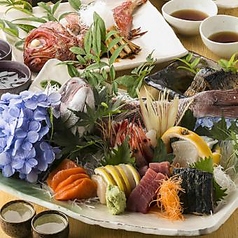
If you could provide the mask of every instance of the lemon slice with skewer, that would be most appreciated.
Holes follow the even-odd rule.
[[[214,163],[217,164],[219,163],[220,158],[219,153],[216,152],[214,153],[213,154],[210,148],[203,138],[194,132],[189,130],[186,128],[178,126],[174,126],[174,127],[169,128],[162,136],[161,138],[165,144],[168,152],[170,149],[170,139],[173,138],[177,138],[188,141],[193,144],[196,149],[198,156],[198,158],[207,158],[211,157],[212,158]]]

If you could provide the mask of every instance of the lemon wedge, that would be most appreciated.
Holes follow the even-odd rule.
[[[136,184],[133,176],[130,170],[126,165],[127,164],[119,164],[119,165],[123,170],[126,175],[126,176],[128,179],[130,186],[131,190],[135,188]]]
[[[137,170],[130,164],[126,164],[126,166],[132,174],[135,182],[135,185],[138,185],[140,181],[141,178]]]
[[[116,183],[112,176],[106,171],[104,167],[97,167],[99,168],[95,168],[94,173],[100,175],[101,175],[105,182],[109,185],[109,184],[114,185],[116,185]]]
[[[174,126],[174,127],[169,128],[162,136],[161,138],[165,144],[168,149],[170,146],[170,139],[173,138],[177,138],[190,141],[196,148],[199,156],[203,158],[206,157],[210,157],[212,156],[212,152],[207,143],[203,140],[204,139],[194,132],[189,130],[186,128],[178,126]]]
[[[125,194],[128,196],[130,194],[131,190],[131,186],[128,178],[125,172],[121,166],[120,165],[116,165],[115,168],[117,169],[121,176],[123,183],[124,181],[125,187]]]
[[[173,138],[177,138],[188,141],[192,144],[193,144],[197,152],[198,156],[198,158],[206,158],[210,157],[213,158],[214,163],[217,163],[219,159],[218,158],[218,154],[217,152],[213,154],[210,148],[203,138],[194,132],[189,130],[186,128],[178,126],[174,126],[174,127],[169,128],[162,136],[161,138],[165,144],[167,148],[168,152],[170,149],[170,139]]]
[[[111,175],[116,183],[116,184],[121,191],[126,192],[125,190],[126,190],[122,181],[122,179],[119,173],[116,168],[112,165],[107,165],[103,168],[105,168],[107,172]]]

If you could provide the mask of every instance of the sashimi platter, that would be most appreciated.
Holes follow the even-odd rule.
[[[47,208],[59,210],[79,221],[112,229],[120,229],[148,234],[176,236],[191,236],[208,234],[217,230],[231,216],[238,206],[238,113],[237,62],[234,55],[230,60],[222,59],[216,62],[197,53],[189,51],[185,48],[157,9],[147,0],[108,0],[56,2],[52,3],[40,2],[34,7],[26,1],[15,2],[8,0],[2,8],[0,23],[1,37],[12,44],[13,60],[25,64],[32,71],[32,81],[30,87],[18,94],[8,93],[1,94],[0,106],[0,190]]]

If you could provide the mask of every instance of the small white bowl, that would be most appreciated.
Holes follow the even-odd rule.
[[[206,15],[203,17],[208,17],[212,16],[217,15],[218,10],[217,6],[214,2],[213,0],[173,0],[164,4],[162,8],[162,14],[165,19],[173,28],[176,33],[179,33],[185,35],[194,35],[199,34],[199,27],[203,19],[201,20],[188,20],[182,19],[171,15],[178,11],[183,11],[185,10],[194,11],[195,14],[193,14],[195,17],[197,11],[201,12],[202,13]]]
[[[234,53],[238,53],[238,41],[233,42],[229,43],[224,43],[213,41],[208,38],[217,33],[226,32],[232,32],[238,34],[238,17],[231,16],[227,15],[218,15],[216,16],[210,17],[204,20],[200,26],[200,32],[201,38],[206,47],[215,54],[223,58],[230,58]]]

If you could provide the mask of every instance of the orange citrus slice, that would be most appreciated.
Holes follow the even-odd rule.
[[[194,145],[197,151],[199,159],[200,158],[206,158],[211,157],[216,164],[219,163],[219,154],[220,153],[216,152],[213,154],[210,148],[203,138],[194,132],[183,127],[178,126],[174,126],[174,127],[169,128],[162,136],[161,138],[165,144],[167,148],[168,152],[170,149],[170,139],[173,138],[177,138],[188,141]]]

